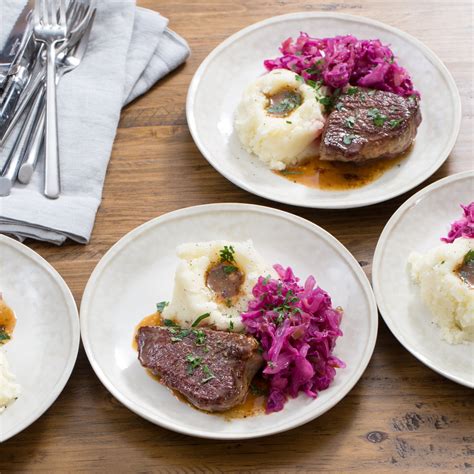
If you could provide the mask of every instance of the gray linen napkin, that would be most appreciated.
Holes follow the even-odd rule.
[[[189,48],[185,40],[167,28],[168,20],[155,12],[137,7],[134,0],[96,1],[98,9],[86,55],[81,65],[62,79],[58,89],[59,140],[61,163],[62,194],[58,200],[49,200],[42,195],[43,178],[41,164],[38,168],[31,183],[26,186],[16,184],[9,197],[0,197],[0,233],[8,233],[22,240],[28,237],[61,245],[68,237],[80,243],[88,243],[93,227],[96,213],[101,201],[103,183],[122,106],[144,93],[158,80],[183,63],[189,55]],[[3,45],[15,20],[26,2],[15,0],[0,0],[0,45]],[[9,148],[8,144],[0,153],[0,167],[5,161]],[[11,147],[13,136],[8,142]]]

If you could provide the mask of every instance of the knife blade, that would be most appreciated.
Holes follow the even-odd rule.
[[[9,73],[10,69],[16,58],[26,46],[27,38],[25,38],[25,34],[28,30],[29,18],[30,13],[34,7],[34,0],[29,0],[18,17],[7,39],[3,48],[0,52],[0,89],[3,88]]]

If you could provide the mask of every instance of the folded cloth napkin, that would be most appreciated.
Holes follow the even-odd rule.
[[[189,54],[189,48],[185,40],[167,28],[168,20],[155,12],[137,7],[134,0],[116,0],[104,2],[96,2],[97,12],[86,54],[80,66],[62,79],[58,89],[58,111],[62,193],[57,200],[46,199],[42,193],[43,180],[42,165],[39,165],[32,181],[26,186],[16,184],[9,197],[0,197],[0,233],[7,233],[21,240],[28,237],[61,245],[68,237],[80,243],[88,243],[100,202],[105,175],[122,106],[144,93],[157,81],[184,62]],[[17,0],[0,0],[0,45],[3,45],[11,28],[26,2]],[[0,153],[0,168],[4,164],[14,136]]]

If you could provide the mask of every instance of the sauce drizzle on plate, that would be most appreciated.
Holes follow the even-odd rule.
[[[339,162],[331,161],[324,161],[317,158],[313,158],[305,164],[289,167],[281,171],[273,171],[277,174],[295,183],[304,185],[308,187],[331,191],[340,191],[354,189],[367,185],[379,178],[388,170],[398,165],[406,158],[410,151],[410,149],[398,157],[387,159],[380,159],[362,163]]]

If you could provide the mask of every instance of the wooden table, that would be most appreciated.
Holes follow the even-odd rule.
[[[474,405],[472,391],[440,376],[423,365],[402,347],[380,319],[378,339],[373,357],[363,377],[347,397],[325,415],[295,430],[267,438],[237,442],[222,442],[197,439],[162,429],[140,418],[116,401],[101,384],[92,370],[82,348],[72,377],[57,401],[35,424],[0,447],[0,471],[94,471],[225,472],[367,471],[376,472],[396,470],[448,471],[469,470],[474,467]],[[453,74],[462,96],[464,113],[460,135],[450,158],[426,184],[443,177],[473,167],[473,117],[472,4],[470,0],[419,1],[403,0],[313,1],[259,0],[141,0],[140,5],[158,11],[171,19],[170,26],[189,40],[193,53],[187,64],[155,86],[150,92],[126,108],[123,112],[106,180],[103,199],[90,245],[84,246],[68,243],[60,248],[32,242],[27,243],[48,260],[63,276],[73,291],[78,305],[90,273],[107,250],[126,233],[149,219],[182,207],[215,202],[240,202],[261,204],[287,210],[317,223],[337,237],[355,256],[370,278],[373,251],[379,235],[390,216],[415,190],[389,202],[362,209],[335,211],[311,210],[281,205],[255,197],[234,186],[211,167],[196,148],[186,125],[185,96],[193,73],[207,54],[229,35],[252,23],[273,15],[299,11],[335,11],[367,16],[403,29],[422,40],[438,54]]]

